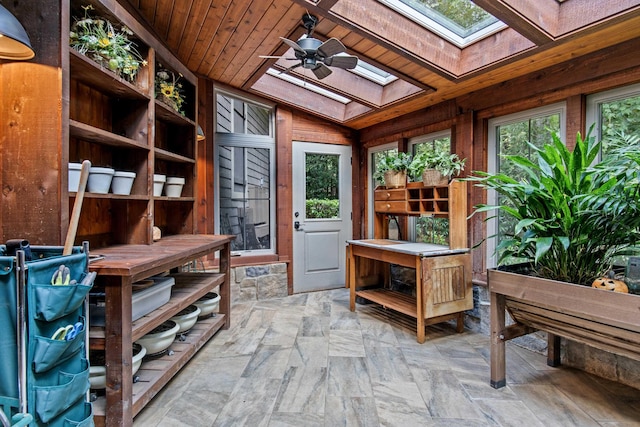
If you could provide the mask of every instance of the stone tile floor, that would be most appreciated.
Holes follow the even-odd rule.
[[[416,343],[414,323],[373,305],[359,305],[353,314],[349,309],[347,288],[248,303],[233,305],[231,329],[218,332],[134,420],[134,427],[167,426],[266,426],[270,427],[291,426],[516,426],[640,426],[640,390],[602,379],[578,370],[548,367],[544,356],[508,343],[507,348],[507,386],[498,390],[489,387],[489,336],[467,331],[457,335],[452,324],[428,326],[426,343]]]

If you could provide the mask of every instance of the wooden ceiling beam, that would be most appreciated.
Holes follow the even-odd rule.
[[[533,2],[529,0],[474,0],[475,4],[524,36],[535,44],[541,46],[554,40],[554,36],[557,32],[559,16],[560,4],[555,0],[537,0]]]
[[[330,120],[340,123],[344,121],[345,111],[346,106],[342,103],[331,99],[301,87],[296,87],[297,90],[291,90],[291,84],[276,77],[265,74],[252,86],[251,92],[276,100],[276,101]],[[272,93],[278,94],[276,98]]]

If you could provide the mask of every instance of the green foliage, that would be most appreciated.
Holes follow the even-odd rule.
[[[404,152],[399,152],[396,150],[389,150],[379,157],[375,167],[375,171],[373,177],[375,180],[380,181],[384,179],[384,173],[390,170],[395,171],[407,171],[412,161],[412,154]]]
[[[425,169],[436,169],[443,175],[448,177],[457,176],[463,171],[466,159],[459,159],[458,154],[452,154],[446,151],[434,150],[429,149],[419,152],[413,159],[409,166],[408,170],[409,174],[413,181],[418,181],[422,179],[422,174]]]
[[[541,277],[580,284],[590,284],[593,279],[606,273],[610,269],[613,258],[628,251],[640,241],[640,196],[639,192],[640,174],[640,150],[638,145],[625,145],[593,167],[602,146],[588,135],[584,140],[578,133],[575,148],[571,152],[554,133],[551,142],[539,148],[529,143],[529,148],[537,153],[537,163],[522,155],[506,156],[521,177],[516,179],[504,173],[475,172],[477,176],[470,178],[483,188],[495,190],[501,196],[498,206],[477,205],[475,213],[497,210],[517,221],[515,227],[496,247],[500,263],[511,256],[531,262],[534,270]]]
[[[306,154],[306,197],[312,199],[338,199],[339,156],[328,154]]]
[[[324,199],[306,199],[306,219],[316,219],[337,218],[339,214],[339,200],[333,199],[334,200]]]
[[[416,241],[418,242],[431,243],[445,245],[449,244],[449,218],[427,217],[416,218]]]

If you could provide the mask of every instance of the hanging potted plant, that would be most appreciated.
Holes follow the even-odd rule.
[[[378,181],[384,181],[386,188],[402,188],[406,186],[407,176],[408,169],[412,161],[412,157],[410,153],[402,152],[391,150],[382,155],[376,164],[375,171],[373,178]]]
[[[413,159],[409,167],[409,174],[413,181],[422,181],[425,186],[432,186],[447,185],[451,178],[459,175],[463,170],[466,159],[460,159],[458,155],[438,150],[426,150],[417,154]]]
[[[631,295],[604,291],[591,286],[610,271],[616,256],[633,252],[640,240],[640,144],[628,144],[615,150],[603,161],[595,165],[602,145],[589,136],[583,140],[578,133],[575,148],[571,152],[555,134],[550,143],[539,149],[531,145],[531,149],[537,152],[538,160],[534,162],[522,156],[505,156],[527,178],[519,181],[500,173],[477,172],[471,179],[480,187],[493,190],[500,196],[499,205],[477,205],[475,212],[499,211],[515,220],[515,227],[497,246],[499,265],[509,259],[519,259],[522,263],[488,270],[488,281],[491,299],[491,385],[497,388],[505,385],[504,341],[538,330],[549,332],[548,364],[554,366],[560,363],[559,336],[640,360],[640,297]],[[516,323],[507,327],[505,323],[505,308]]]

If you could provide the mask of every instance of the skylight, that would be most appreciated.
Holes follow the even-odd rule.
[[[458,46],[463,47],[481,39],[507,26],[506,25],[482,9],[473,4],[471,0],[377,0],[420,24]]]
[[[368,63],[358,59],[357,67],[348,71],[350,71],[361,76],[381,85],[384,86],[398,78],[392,74],[387,72]]]
[[[348,104],[351,100],[336,93],[330,91],[318,86],[311,83],[310,82],[272,68],[267,69],[267,74],[276,77],[293,84],[306,89],[327,97],[344,104]]]

